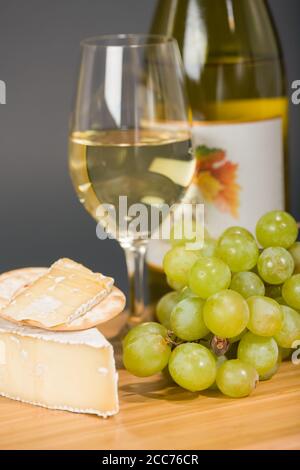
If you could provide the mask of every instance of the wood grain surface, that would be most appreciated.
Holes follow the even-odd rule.
[[[244,399],[233,400],[222,396],[217,392],[206,392],[200,395],[186,392],[173,385],[166,377],[158,376],[147,379],[139,379],[131,376],[125,371],[120,371],[120,414],[105,420],[94,416],[82,415],[59,411],[52,411],[2,398],[0,398],[0,449],[166,449],[300,449],[300,367],[284,362],[279,372],[272,380],[260,383],[252,396]]]

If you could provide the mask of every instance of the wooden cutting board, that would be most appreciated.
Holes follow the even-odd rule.
[[[247,398],[236,400],[224,397],[216,392],[206,392],[200,395],[186,392],[175,386],[162,376],[146,379],[139,379],[131,376],[125,371],[120,371],[120,414],[105,420],[94,416],[82,415],[59,411],[52,411],[2,398],[0,398],[0,449],[176,449],[300,449],[300,367],[289,363],[283,363],[279,373],[270,381],[260,383],[253,395]]]

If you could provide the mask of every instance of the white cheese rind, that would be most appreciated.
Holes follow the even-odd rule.
[[[19,325],[0,318],[0,332],[9,332],[20,336],[37,338],[46,341],[51,341],[66,344],[84,344],[95,348],[112,347],[105,337],[101,334],[99,330],[95,328],[81,331],[67,332],[58,332],[36,328]]]
[[[95,296],[85,303],[80,306],[69,318],[68,323],[72,323],[75,319],[76,320],[82,316],[98,304],[108,295],[110,291],[113,284],[113,282],[112,282],[108,289],[106,289]]]
[[[48,406],[42,403],[30,401],[28,400],[23,400],[22,398],[18,397],[11,396],[0,391],[0,396],[17,401],[18,401],[32,405],[41,407],[52,410],[57,410],[73,412],[73,413],[90,414],[98,416],[103,418],[107,418],[111,416],[113,416],[119,412],[119,407],[112,411],[102,412],[98,410],[90,409],[85,409],[73,408],[68,406],[60,405]]]

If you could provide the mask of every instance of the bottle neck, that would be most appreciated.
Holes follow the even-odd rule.
[[[152,30],[161,33],[176,37],[182,50],[189,48],[199,48],[201,43],[202,52],[209,60],[213,60],[217,57],[228,58],[242,57],[247,60],[254,58],[258,59],[275,58],[282,56],[275,28],[269,11],[264,0],[159,0]]]

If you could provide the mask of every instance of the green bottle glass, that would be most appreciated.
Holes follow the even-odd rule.
[[[264,0],[159,0],[151,29],[151,33],[170,35],[177,39],[183,59],[189,97],[193,118],[193,144],[197,159],[197,168],[191,192],[193,198],[204,203],[206,227],[212,236],[217,237],[227,226],[242,225],[253,231],[257,219],[267,210],[286,208],[286,172],[287,113],[288,105],[283,58],[278,38],[270,12]],[[166,249],[160,242],[152,242],[148,255],[150,291],[150,298],[155,299],[167,288],[161,269],[161,259]]]

